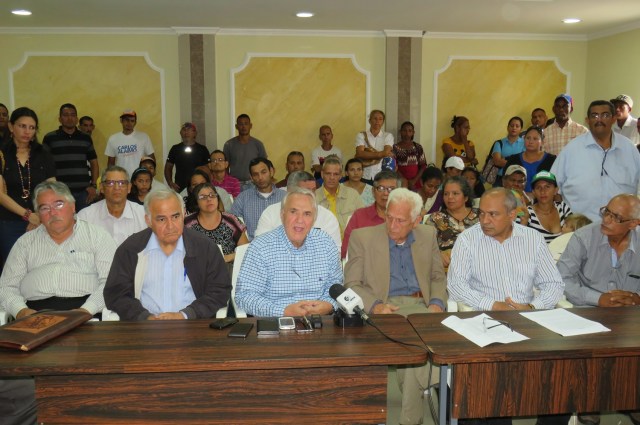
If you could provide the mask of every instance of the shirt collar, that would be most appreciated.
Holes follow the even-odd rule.
[[[392,249],[395,248],[406,247],[410,248],[411,246],[415,241],[415,237],[413,231],[411,231],[408,235],[406,240],[405,241],[402,245],[398,245],[393,239],[389,238],[388,239],[389,243],[389,247]]]
[[[158,239],[157,240],[156,234],[152,232],[148,242],[144,250],[147,253],[153,250],[161,250]],[[176,248],[174,250],[171,255],[177,252],[183,253],[185,252],[184,245],[183,236],[180,236],[177,242]]]

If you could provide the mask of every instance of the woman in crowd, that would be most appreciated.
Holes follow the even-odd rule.
[[[442,206],[442,192],[440,189],[443,179],[443,174],[441,170],[434,166],[429,166],[424,171],[421,178],[422,182],[422,186],[418,192],[421,196],[425,205],[423,207],[425,214],[430,214],[436,211],[439,211]]]
[[[465,166],[474,166],[478,164],[478,160],[476,159],[476,155],[474,143],[470,140],[468,140],[468,135],[470,131],[470,124],[468,119],[463,116],[453,116],[450,127],[454,129],[454,135],[443,140],[442,147],[445,162],[449,157],[457,156],[463,159]]]
[[[136,203],[142,205],[144,204],[144,199],[151,190],[153,179],[152,173],[146,168],[141,167],[133,171],[131,179],[132,184],[130,193],[127,197],[128,200]]]
[[[544,131],[541,127],[533,126],[527,129],[524,136],[525,150],[521,153],[508,157],[506,167],[513,165],[518,165],[524,167],[529,177],[525,186],[525,192],[532,193],[531,183],[534,176],[541,171],[550,171],[557,156],[543,151],[542,147],[544,139]]]
[[[374,203],[373,186],[362,181],[363,171],[363,161],[357,158],[353,158],[348,160],[345,166],[346,179],[343,184],[346,186],[356,190],[360,195],[365,207]]]
[[[187,187],[180,192],[180,196],[184,197],[183,198],[187,214],[195,212],[189,209],[191,207],[195,207],[196,204],[193,202],[189,203],[189,197],[195,187],[201,184],[206,183],[210,183],[210,179],[207,173],[201,170],[197,169],[191,174],[189,179],[189,183]],[[224,212],[224,206],[220,201],[220,206]]]
[[[533,178],[532,183],[533,193],[535,197],[535,202],[527,207],[529,216],[528,226],[536,230],[542,234],[546,242],[549,243],[557,237],[561,235],[565,220],[572,214],[569,206],[562,201],[556,203],[555,198],[558,192],[558,188],[555,175],[548,171],[541,171]]]
[[[436,227],[438,244],[445,269],[449,266],[453,246],[459,233],[479,222],[478,209],[472,207],[473,193],[466,180],[461,177],[450,177],[445,181],[443,189],[443,197],[444,205],[441,211],[431,214],[424,223]]]
[[[219,199],[216,189],[211,183],[206,182],[197,185],[193,188],[188,199],[188,209],[194,212],[185,217],[185,227],[191,228],[200,232],[207,236],[222,248],[225,262],[229,263],[234,261],[235,256],[235,250],[238,245],[243,245],[249,243],[246,233],[246,226],[234,215],[222,211],[222,204]]]
[[[10,133],[7,139],[0,148],[0,253],[5,261],[16,240],[27,231],[36,228],[40,223],[38,216],[33,210],[32,196],[34,188],[41,182],[55,180],[56,173],[54,160],[48,149],[44,147],[37,141],[38,117],[34,111],[26,107],[22,107],[14,110],[9,119],[8,128]]]
[[[492,159],[494,164],[498,167],[500,167],[496,180],[493,186],[496,187],[501,186],[502,178],[507,165],[507,157],[521,153],[524,149],[524,141],[520,134],[523,127],[523,122],[522,118],[515,116],[508,121],[507,132],[508,132],[507,136],[495,142],[492,148]]]
[[[8,126],[9,120],[9,113],[7,108],[4,104],[0,103],[0,145],[8,138],[9,132]]]
[[[411,122],[407,121],[401,125],[400,134],[400,139],[393,147],[393,153],[396,159],[397,165],[397,171],[407,182],[409,189],[414,191],[420,188],[421,184],[421,175],[427,165],[426,158],[422,146],[413,140],[415,132],[414,126]]]
[[[462,176],[467,182],[472,189],[474,194],[474,207],[477,207],[479,203],[479,199],[485,191],[485,188],[480,176],[480,172],[476,168],[470,167],[466,167],[462,172]]]

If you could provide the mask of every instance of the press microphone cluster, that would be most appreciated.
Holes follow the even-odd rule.
[[[338,303],[340,309],[335,312],[334,317],[334,321],[338,326],[347,327],[363,326],[364,322],[370,322],[370,319],[364,310],[364,304],[362,299],[354,290],[345,288],[343,285],[335,284],[330,287],[329,292],[330,296]]]

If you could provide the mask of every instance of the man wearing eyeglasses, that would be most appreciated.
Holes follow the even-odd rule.
[[[75,220],[75,199],[65,183],[53,181],[40,183],[34,190],[34,206],[42,225],[20,237],[10,252],[0,280],[0,308],[19,319],[44,309],[65,310],[83,310],[93,315],[100,313],[104,307],[103,290],[116,248],[114,240],[101,228],[80,220]],[[35,387],[33,379],[0,380],[0,404],[4,407],[0,423],[28,424],[36,423]]]
[[[640,305],[640,226],[640,200],[637,196],[629,194],[621,194],[612,198],[606,206],[600,208],[601,223],[594,223],[576,230],[568,245],[557,264],[565,285],[565,292],[568,300],[576,306],[621,307]],[[600,422],[599,414],[584,415],[579,413],[578,418],[582,424],[595,425]],[[640,424],[640,412],[632,412],[630,416],[634,424]],[[567,424],[568,414],[563,423]]]
[[[144,207],[126,199],[131,189],[129,177],[125,169],[119,166],[110,166],[103,173],[101,179],[101,192],[104,196],[104,200],[97,202],[82,210],[77,214],[78,218],[103,228],[112,236],[118,245],[131,235],[148,227],[144,218]]]
[[[612,127],[616,121],[614,105],[607,100],[598,100],[591,103],[588,109],[587,116],[590,132],[576,137],[564,148],[552,166],[551,172],[556,176],[561,195],[574,213],[583,214],[593,221],[600,221],[599,208],[616,195],[623,193],[637,193],[640,180],[640,153],[628,138],[612,131]]]

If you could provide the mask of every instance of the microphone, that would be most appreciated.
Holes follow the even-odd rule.
[[[361,326],[362,320],[368,323],[370,319],[364,310],[364,304],[362,298],[354,291],[339,284],[335,284],[330,287],[329,292],[330,296],[336,301],[344,313],[342,316],[346,314],[347,318],[341,319],[339,314],[336,315],[335,319],[337,323],[343,326]],[[351,319],[352,324],[347,324],[344,319]],[[353,322],[354,313],[361,321],[356,320]]]

